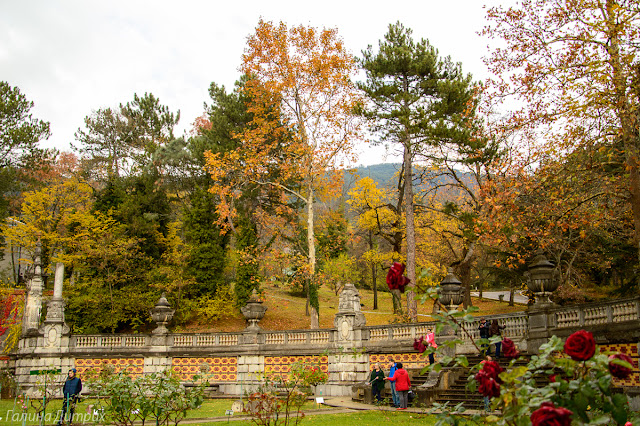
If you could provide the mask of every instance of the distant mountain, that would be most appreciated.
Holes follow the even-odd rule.
[[[386,163],[367,166],[361,166],[345,171],[344,180],[343,194],[346,194],[349,190],[353,188],[357,180],[365,177],[369,177],[375,181],[380,188],[387,188],[392,189],[397,188],[398,178],[397,174],[403,165],[400,163]],[[426,178],[419,184],[415,184],[416,180],[414,180],[414,187],[416,191],[427,190],[435,185],[454,183],[450,177],[440,176],[436,176],[438,173],[431,173],[431,178]],[[463,172],[460,176],[462,180],[472,187],[475,185],[471,176]],[[414,177],[419,176],[419,171],[414,168]]]
[[[397,187],[397,174],[402,167],[402,163],[385,163],[366,166],[359,166],[350,170],[345,173],[344,182],[345,180],[345,191],[350,190],[354,185],[355,181],[361,178],[369,177],[375,181],[379,187]]]

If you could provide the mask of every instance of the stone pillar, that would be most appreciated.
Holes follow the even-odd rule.
[[[43,344],[45,348],[54,349],[58,351],[64,346],[68,348],[68,337],[70,330],[68,326],[65,322],[64,313],[64,308],[65,304],[62,295],[63,291],[64,269],[64,264],[58,262],[56,266],[53,298],[48,302],[47,309],[47,315],[43,325],[40,327],[40,331],[44,336]]]
[[[22,337],[30,337],[39,335],[40,318],[42,305],[42,296],[44,284],[42,275],[41,254],[41,244],[39,240],[36,249],[32,275],[27,282],[27,293],[23,316],[22,333]]]
[[[554,312],[551,306],[545,305],[538,307],[535,305],[529,308],[529,332],[527,340],[527,351],[530,353],[537,354],[541,345],[547,342],[551,335],[550,329],[555,327],[555,321]]]
[[[329,381],[322,388],[325,395],[350,395],[352,386],[367,379],[369,371],[368,366],[368,356],[358,353],[357,349],[364,347],[364,340],[368,338],[361,327],[366,326],[366,320],[361,310],[359,293],[353,284],[347,283],[340,294],[338,311],[334,319],[334,325],[337,330],[334,343],[337,348],[342,348],[342,353],[336,353],[329,356]]]
[[[556,290],[559,285],[558,273],[553,263],[549,262],[542,251],[538,251],[532,262],[529,266],[528,271],[525,275],[528,287],[535,295],[535,303],[529,309],[529,333],[527,341],[527,351],[531,353],[538,353],[541,345],[548,341],[551,335],[550,329],[555,327],[555,317],[552,309],[556,306],[550,299],[551,294]]]
[[[335,316],[334,321],[334,325],[337,330],[336,342],[337,346],[348,347],[361,347],[363,338],[361,327],[366,324],[366,320],[360,308],[360,297],[358,291],[352,283],[347,283],[340,294],[338,311]]]
[[[441,282],[439,290],[439,296],[440,306],[445,306],[448,311],[454,311],[463,302],[462,287],[461,282],[455,275],[452,268],[448,268],[448,274]],[[439,352],[445,356],[455,357],[456,349],[447,345],[445,343],[456,339],[455,332],[451,326],[445,325],[437,338],[437,340],[442,347]]]

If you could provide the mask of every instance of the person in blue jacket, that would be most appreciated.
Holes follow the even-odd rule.
[[[82,381],[77,375],[77,370],[73,367],[69,372],[66,380],[63,386],[63,402],[62,413],[59,421],[58,426],[62,425],[67,411],[69,412],[69,418],[68,425],[72,425],[73,417],[75,409],[75,406],[79,398],[80,393],[82,389]]]
[[[396,390],[396,383],[392,381],[393,382],[390,382],[392,397],[394,407],[398,408],[400,405],[399,396],[397,391]],[[396,363],[392,360],[390,366],[389,373],[389,377],[393,377],[394,374],[397,368],[397,367]]]

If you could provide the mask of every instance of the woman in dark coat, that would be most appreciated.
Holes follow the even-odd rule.
[[[504,325],[500,326],[497,319],[493,319],[491,324],[489,328],[489,337],[500,336],[501,338],[501,331],[507,327]],[[501,350],[502,340],[495,343],[495,357],[499,360]]]
[[[380,366],[380,364],[376,363],[371,373],[370,378],[368,383],[372,386],[372,392],[374,396],[378,402],[382,401],[381,391],[384,387],[385,383],[385,376]]]

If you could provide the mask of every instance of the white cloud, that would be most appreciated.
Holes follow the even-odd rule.
[[[180,109],[182,114],[179,133],[188,129],[195,118],[202,113],[203,102],[208,102],[208,87],[212,81],[230,88],[238,77],[238,68],[247,37],[252,32],[260,17],[266,20],[283,21],[291,25],[308,24],[315,26],[337,27],[348,48],[356,55],[369,44],[375,46],[386,31],[388,24],[397,21],[414,30],[414,38],[427,38],[444,55],[462,63],[464,72],[472,72],[477,79],[487,77],[482,60],[486,43],[475,34],[484,24],[484,11],[479,0],[452,0],[448,2],[399,0],[382,4],[367,2],[327,0],[319,2],[275,1],[214,2],[210,1],[150,1],[112,0],[105,2],[73,0],[50,1],[46,0],[33,1],[4,2],[0,22],[0,78],[18,87],[35,105],[34,112],[37,117],[51,122],[52,136],[45,145],[67,150],[74,139],[74,133],[92,111],[130,101],[135,93],[151,92],[173,110]],[[369,164],[382,158],[380,153],[361,158]]]

